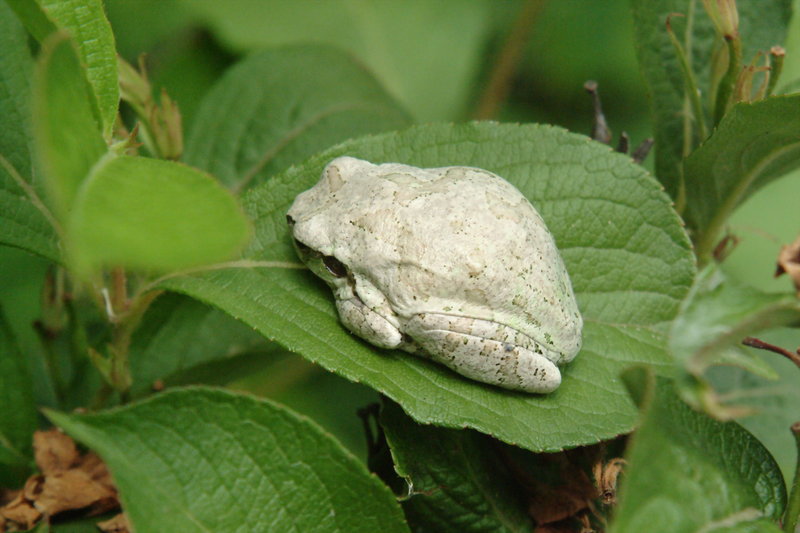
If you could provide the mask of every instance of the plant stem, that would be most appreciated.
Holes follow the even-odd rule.
[[[245,269],[262,268],[270,268],[293,269],[304,270],[308,268],[300,262],[270,261],[263,261],[247,259],[226,262],[190,268],[181,271],[177,271],[167,274],[148,283],[138,289],[136,298],[145,293],[151,291],[156,290],[159,284],[167,280],[193,274],[221,270],[239,268]]]
[[[689,63],[689,60],[685,50],[675,34],[671,26],[669,17],[666,22],[667,28],[667,32],[671,42],[676,51],[680,66],[684,76],[685,88],[692,112],[697,131],[697,143],[701,142],[705,139],[707,134],[700,95],[696,79]],[[694,146],[690,142],[687,146]]]
[[[107,382],[103,381],[100,387],[92,401],[89,407],[89,411],[92,412],[97,411],[103,408],[108,400],[111,396],[114,390]]]
[[[150,304],[160,295],[162,291],[153,291],[141,295],[136,299],[130,302],[130,308],[115,325],[112,332],[112,340],[109,346],[109,354],[112,359],[111,364],[111,376],[112,386],[120,393],[123,404],[127,396],[127,392],[131,384],[130,368],[128,356],[132,335]]]
[[[111,272],[112,281],[111,300],[111,305],[115,314],[119,314],[125,312],[129,303],[128,301],[127,288],[127,281],[125,271],[122,267],[114,267]]]
[[[506,98],[510,89],[510,83],[528,40],[535,21],[545,3],[545,0],[527,0],[522,7],[497,59],[489,77],[489,81],[481,97],[474,115],[475,119],[483,120],[494,118],[499,110],[501,104]]]
[[[33,323],[44,352],[46,369],[52,385],[56,399],[59,404],[63,401],[66,390],[66,381],[63,373],[61,353],[64,347],[62,342],[65,325],[68,321],[65,317],[65,308],[64,271],[59,267],[51,267],[46,273],[41,295],[41,318]]]
[[[790,428],[795,439],[798,455],[797,463],[795,473],[789,498],[783,519],[783,529],[784,533],[794,533],[797,526],[798,518],[800,515],[800,422],[795,422]]]
[[[728,67],[726,72],[719,84],[714,105],[714,125],[717,126],[727,111],[738,76],[741,64],[742,46],[740,37],[737,35],[725,35],[724,38],[728,51]]]
[[[784,356],[800,368],[800,353],[795,353],[783,348],[766,342],[754,337],[747,337],[741,341],[743,345],[749,346],[754,348],[766,350]]]
[[[779,46],[773,46],[770,51],[771,63],[771,71],[769,74],[769,82],[766,91],[766,96],[772,95],[782,72],[785,55],[785,50]]]
[[[40,327],[40,322],[35,324],[44,353],[44,360],[46,369],[51,381],[57,404],[61,406],[65,398],[66,384],[60,368],[60,359],[56,347],[55,337],[51,336],[47,331]]]

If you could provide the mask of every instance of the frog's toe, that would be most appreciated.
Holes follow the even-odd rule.
[[[518,359],[514,374],[519,378],[519,389],[528,392],[545,394],[552,392],[559,387],[561,380],[561,374],[559,368],[551,361],[539,354],[523,348],[518,348]]]
[[[391,349],[399,347],[403,340],[401,332],[391,322],[365,305],[357,298],[337,301],[337,310],[343,324],[354,334],[379,347]]]

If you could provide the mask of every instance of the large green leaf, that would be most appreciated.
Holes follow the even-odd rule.
[[[229,186],[239,190],[262,181],[287,167],[346,139],[407,126],[409,122],[406,114],[361,65],[342,52],[330,47],[306,45],[267,50],[248,57],[231,69],[206,97],[199,112],[186,148],[185,160],[191,164],[209,171]]]
[[[390,491],[355,458],[313,422],[271,402],[213,389],[194,388],[162,393],[149,400],[120,409],[92,415],[70,415],[48,411],[48,416],[68,433],[100,454],[109,466],[120,493],[121,502],[135,530],[139,533],[173,531],[243,532],[247,531],[394,532],[407,531],[400,509]]]
[[[631,430],[636,413],[618,377],[620,370],[633,363],[670,365],[659,325],[671,319],[691,282],[694,267],[688,240],[659,185],[631,160],[583,137],[552,127],[474,123],[463,125],[432,125],[350,141],[312,158],[249,192],[244,203],[256,225],[256,238],[247,255],[253,259],[278,261],[275,267],[228,270],[170,280],[164,285],[215,305],[288,348],[352,380],[363,382],[393,398],[417,421],[455,427],[471,427],[534,450],[553,450],[594,442]],[[572,280],[585,323],[583,352],[564,371],[564,381],[558,391],[545,397],[516,393],[469,381],[439,366],[409,354],[376,350],[347,333],[338,323],[330,291],[308,272],[280,267],[285,262],[297,263],[285,223],[285,213],[296,194],[316,183],[325,164],[342,153],[375,161],[399,161],[419,166],[471,165],[492,170],[515,184],[539,210],[554,235]]]
[[[36,39],[43,43],[53,31],[64,30],[72,37],[77,45],[81,61],[86,68],[88,80],[92,89],[93,103],[99,114],[105,138],[110,138],[116,118],[119,99],[119,86],[117,78],[117,62],[114,36],[104,11],[102,0],[6,0],[16,12],[27,28]]]
[[[692,410],[679,400],[666,381],[659,381],[658,385],[641,383],[642,372],[627,374],[633,381],[632,386],[641,392],[644,412],[642,423],[634,436],[627,454],[629,465],[620,490],[620,502],[609,533],[638,533],[644,531],[667,531],[675,533],[706,531],[725,531],[734,533],[779,531],[768,522],[778,520],[786,503],[785,485],[777,465],[765,448],[750,434],[735,422],[721,423]]]
[[[687,197],[686,220],[696,233],[697,253],[701,260],[709,259],[724,227],[735,208],[761,187],[773,180],[800,166],[800,94],[774,97],[752,103],[739,103],[728,112],[710,138],[685,161],[684,168]]]
[[[76,196],[68,228],[70,258],[80,272],[93,267],[118,265],[156,271],[169,271],[229,259],[243,247],[250,235],[250,227],[234,197],[207,174],[183,164],[140,157],[109,156],[96,165]]]
[[[34,89],[34,132],[50,204],[57,217],[63,222],[71,206],[77,190],[93,166],[107,150],[92,109],[93,98],[74,44],[65,33],[54,33],[43,43],[40,57],[38,61]]]
[[[392,93],[421,121],[453,119],[463,114],[465,104],[471,93],[491,27],[490,2],[483,0],[407,0],[400,2],[389,0],[372,1],[330,0],[323,2],[309,0],[252,2],[248,0],[230,0],[223,2],[212,0],[192,0],[183,4],[200,15],[222,41],[239,50],[249,50],[288,44],[315,42],[330,44],[349,52],[363,62]]]
[[[673,198],[678,198],[682,179],[681,161],[702,139],[692,138],[685,141],[685,122],[689,120],[688,105],[685,100],[685,85],[677,55],[667,33],[665,23],[668,16],[675,13],[689,14],[687,18],[673,16],[671,20],[677,36],[690,56],[689,61],[696,75],[706,114],[706,123],[709,124],[708,102],[711,58],[717,41],[713,29],[700,0],[631,0],[639,62],[650,93],[656,146],[656,175]],[[757,51],[767,52],[772,46],[783,43],[791,13],[791,0],[739,0],[738,6],[744,61],[750,61]]]
[[[59,257],[54,229],[48,218],[49,214],[40,199],[41,189],[33,180],[31,147],[32,141],[30,114],[30,79],[33,63],[27,44],[27,35],[19,22],[5,3],[0,2],[0,65],[0,115],[3,119],[3,126],[0,130],[0,243],[20,247],[54,260]]]
[[[199,365],[225,361],[231,362],[236,356],[255,350],[264,351],[266,347],[263,337],[251,328],[216,309],[181,295],[166,293],[154,302],[133,335],[130,351],[130,362],[133,379],[132,392],[137,395],[149,392],[153,383],[160,378],[168,384]],[[217,367],[216,377],[222,378]]]
[[[13,479],[13,474],[19,471],[24,472],[31,462],[32,456],[32,436],[38,425],[37,414],[31,389],[31,380],[16,342],[3,314],[0,309],[0,414],[0,484],[8,486],[22,479]]]
[[[419,425],[412,420],[393,402],[386,401],[381,409],[380,421],[390,448],[396,472],[405,479],[408,486],[408,494],[403,498],[402,503],[410,523],[416,530],[463,533],[496,532],[530,532],[532,528],[531,518],[527,512],[527,504],[521,496],[515,478],[497,455],[497,442],[486,436],[469,430],[458,430]]]

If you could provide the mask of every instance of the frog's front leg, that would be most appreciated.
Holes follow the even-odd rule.
[[[426,313],[413,316],[404,327],[405,331],[427,354],[430,358],[445,365],[468,378],[509,389],[535,393],[550,393],[560,386],[561,375],[557,366],[543,354],[545,350],[531,338],[507,326],[486,320],[433,313]]]
[[[343,324],[354,334],[379,347],[391,349],[401,347],[403,337],[399,330],[386,317],[382,316],[363,303],[359,298],[355,297],[336,301],[338,313]]]

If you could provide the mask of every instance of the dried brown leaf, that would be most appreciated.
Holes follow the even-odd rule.
[[[41,492],[34,502],[35,507],[45,514],[51,516],[69,510],[86,509],[88,515],[98,514],[116,508],[118,504],[116,497],[116,491],[112,488],[91,478],[87,472],[77,469],[67,471],[47,476]]]
[[[56,428],[45,431],[38,431],[34,433],[33,439],[35,456],[35,460],[41,472],[44,474],[66,470],[72,467],[78,462],[79,456],[75,443],[71,438]]]
[[[30,501],[25,498],[23,492],[19,491],[17,497],[0,509],[0,516],[2,519],[3,531],[8,530],[24,529],[26,530],[32,528],[41,517],[41,513],[33,507]]]
[[[776,277],[785,273],[789,275],[793,282],[796,290],[800,297],[800,235],[792,244],[783,246],[779,254],[777,262]]]
[[[599,461],[594,465],[593,470],[598,495],[604,504],[611,505],[616,503],[617,481],[624,468],[627,463],[623,458],[614,458],[604,464]]]
[[[0,508],[0,531],[28,529],[43,517],[50,517],[66,511],[80,511],[82,516],[91,516],[119,508],[117,493],[106,466],[98,456],[91,452],[81,455],[72,439],[56,429],[34,433],[34,448],[36,461],[42,473],[29,477],[22,489],[16,493],[10,501]],[[3,494],[5,500],[12,495]]]
[[[20,492],[20,489],[12,489],[0,488],[0,507],[4,506],[14,500]]]
[[[98,522],[96,525],[100,531],[107,533],[130,533],[130,527],[125,513],[119,513],[110,519],[102,522]]]
[[[529,513],[539,525],[552,524],[574,516],[589,507],[590,501],[597,496],[596,488],[584,471],[577,465],[571,462],[568,454],[564,453],[542,455],[539,460],[552,463],[548,469],[558,473],[552,479],[558,482],[543,482],[537,479],[531,479],[527,485],[529,500]]]
[[[41,494],[44,477],[40,474],[35,474],[28,478],[21,492],[25,499],[31,501],[35,500]]]
[[[575,533],[575,529],[572,525],[549,524],[541,526],[535,528],[534,533]]]

